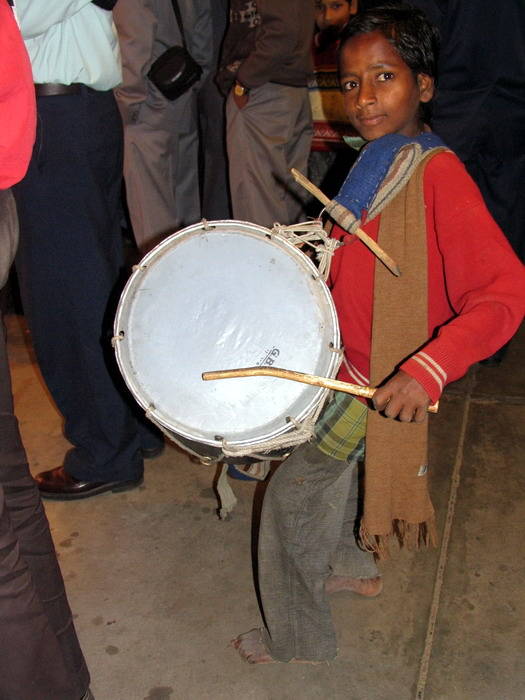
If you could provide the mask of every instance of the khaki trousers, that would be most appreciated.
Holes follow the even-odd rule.
[[[286,225],[296,223],[305,219],[304,204],[308,197],[294,181],[290,173],[292,167],[306,174],[312,134],[311,114],[307,88],[286,86],[273,83],[269,83],[250,91],[248,104],[241,110],[237,107],[230,93],[226,104],[227,126],[227,143],[231,200],[234,218],[270,227],[276,222]]]

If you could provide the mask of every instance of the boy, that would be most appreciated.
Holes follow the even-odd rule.
[[[314,65],[314,74],[308,85],[313,122],[313,133],[310,156],[308,162],[308,175],[310,180],[322,189],[325,194],[331,198],[338,192],[347,173],[355,152],[350,150],[344,140],[345,136],[356,136],[355,132],[345,117],[343,97],[339,87],[337,58],[340,35],[350,18],[357,10],[357,0],[320,0],[316,5],[316,25],[319,30],[314,36],[312,49]],[[318,204],[315,199],[308,209],[316,217],[318,210]]]
[[[350,18],[357,10],[357,0],[316,0],[315,6],[316,10],[316,16],[315,18],[316,24],[321,31],[331,28],[335,28],[342,30]]]
[[[249,663],[291,660],[317,662],[333,659],[338,652],[326,593],[345,588],[370,597],[380,592],[381,581],[371,555],[356,546],[353,530],[356,513],[356,462],[363,457],[366,426],[365,500],[360,540],[371,550],[381,553],[394,532],[410,546],[432,540],[433,512],[426,488],[426,412],[430,402],[437,401],[445,384],[462,376],[471,364],[487,356],[511,336],[523,317],[525,286],[523,269],[485,207],[478,190],[455,155],[439,145],[440,141],[425,129],[420,109],[433,98],[437,36],[420,11],[396,2],[363,13],[350,20],[341,39],[340,76],[347,116],[360,135],[368,142],[337,199],[352,209],[369,235],[380,242],[401,267],[402,277],[393,277],[358,240],[335,227],[335,233],[345,244],[338,250],[332,271],[333,294],[339,316],[347,363],[340,377],[380,386],[374,397],[375,412],[356,400],[337,394],[319,421],[314,441],[299,448],[273,476],[265,497],[259,541],[259,584],[266,628],[242,634],[232,643]],[[363,192],[372,177],[372,195]]]

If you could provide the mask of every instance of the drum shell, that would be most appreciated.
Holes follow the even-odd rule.
[[[289,242],[262,227],[240,221],[216,221],[196,224],[174,234],[146,255],[128,281],[120,300],[115,321],[115,343],[118,364],[130,390],[149,418],[177,443],[207,460],[216,461],[224,457],[223,440],[247,454],[277,456],[290,451],[282,447],[268,451],[260,448],[268,442],[293,430],[294,421],[302,422],[324,401],[327,391],[316,387],[282,388],[293,383],[271,378],[240,379],[201,383],[200,376],[203,371],[261,364],[273,364],[305,372],[334,377],[339,365],[339,331],[335,309],[329,292],[312,262]],[[254,401],[265,394],[264,412],[269,413],[276,395],[287,391],[293,398],[288,416],[287,405],[272,424],[272,419],[250,432],[252,426],[225,434],[226,419],[215,428],[213,411],[228,413],[236,429],[251,409],[250,399],[236,414],[236,402],[251,392]],[[182,402],[192,410],[195,397],[202,392],[203,418],[189,426],[176,414],[179,408],[161,394],[165,391],[175,395],[187,380],[188,386]],[[155,378],[147,365],[150,358],[155,358],[160,376]],[[196,285],[194,279],[202,273],[202,281]],[[302,356],[305,347],[312,357]],[[188,373],[179,367],[188,363]],[[287,331],[298,338],[284,337]],[[164,331],[167,325],[171,330],[171,336]],[[203,337],[202,328],[210,333]]]

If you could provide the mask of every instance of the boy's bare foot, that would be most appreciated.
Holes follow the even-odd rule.
[[[276,661],[269,654],[263,641],[261,629],[255,628],[247,632],[239,635],[239,636],[231,640],[231,644],[239,653],[242,658],[250,664],[272,663]]]
[[[325,587],[326,594],[330,594],[342,591],[350,591],[359,595],[372,598],[377,596],[381,593],[383,586],[382,578],[380,576],[372,578],[355,578],[333,575],[326,580]]]
[[[244,660],[251,664],[277,663],[276,661],[269,653],[264,643],[262,636],[262,631],[259,627],[253,629],[231,640],[231,644],[239,653]],[[305,661],[297,659],[291,659],[289,663],[294,663],[319,664],[324,662],[310,661]]]

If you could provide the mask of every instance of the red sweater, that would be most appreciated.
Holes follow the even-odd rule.
[[[0,0],[0,45],[1,49],[0,68],[0,189],[6,189],[20,180],[25,175],[31,154],[35,135],[36,114],[35,95],[30,62],[11,8],[5,0]]]
[[[428,258],[428,343],[399,367],[417,380],[425,389],[434,403],[439,398],[446,384],[461,377],[472,364],[491,355],[511,338],[522,320],[525,309],[525,270],[486,208],[478,189],[457,157],[448,151],[434,157],[427,165],[424,178]],[[343,380],[367,385],[369,376],[375,257],[358,239],[335,225],[333,235],[349,243],[336,251],[331,273],[332,292],[338,314],[346,357],[350,365],[350,372],[343,366],[338,376]],[[377,241],[380,215],[362,227],[373,239]]]

